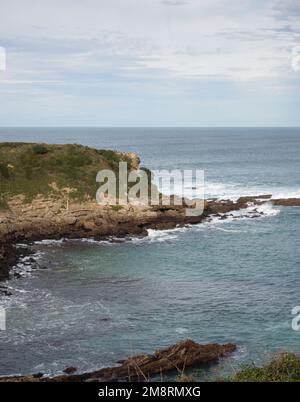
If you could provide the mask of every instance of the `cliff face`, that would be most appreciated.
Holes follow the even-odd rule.
[[[0,280],[8,277],[9,267],[16,263],[19,251],[12,245],[17,242],[24,242],[46,239],[73,238],[85,238],[90,237],[101,238],[109,236],[146,235],[146,229],[169,229],[188,224],[195,224],[210,216],[215,215],[225,219],[222,215],[232,211],[247,208],[248,202],[260,204],[265,201],[244,197],[236,202],[230,201],[206,201],[203,215],[191,217],[186,215],[185,206],[151,206],[147,205],[99,206],[95,200],[86,200],[81,202],[72,200],[68,202],[65,197],[57,198],[50,196],[36,196],[31,202],[27,202],[24,195],[17,195],[7,201],[7,209],[0,211]]]
[[[96,201],[89,200],[82,202],[71,202],[66,207],[66,199],[47,198],[40,196],[36,197],[29,203],[24,202],[24,196],[17,196],[8,201],[8,209],[0,213],[0,280],[8,277],[9,267],[15,264],[17,259],[17,250],[13,247],[13,243],[46,239],[98,237],[134,235],[142,235],[147,234],[146,229],[151,228],[161,229],[166,228],[173,228],[177,225],[200,222],[204,217],[186,217],[184,207],[152,207],[145,205],[129,205],[113,207],[97,205]]]
[[[123,236],[129,234],[144,234],[146,228],[172,227],[193,221],[186,219],[184,207],[171,208],[163,207],[152,208],[147,205],[99,206],[96,202],[96,192],[99,186],[95,179],[99,170],[110,169],[118,176],[119,162],[127,162],[128,170],[138,169],[140,158],[134,153],[124,153],[107,150],[99,150],[75,144],[57,145],[22,143],[0,143],[0,279],[7,278],[9,267],[17,261],[19,251],[12,246],[19,241],[29,241],[50,238],[59,238],[102,237],[112,235]]]
[[[140,161],[138,156],[134,153],[123,153],[107,150],[99,150],[75,144],[57,145],[25,143],[0,143],[0,280],[7,277],[10,266],[16,263],[18,256],[18,251],[13,247],[13,243],[22,240],[29,240],[45,238],[72,237],[104,236],[108,234],[127,233],[129,229],[135,232],[141,230],[138,226],[134,227],[134,222],[143,211],[135,212],[128,207],[119,212],[110,207],[101,208],[96,203],[95,198],[97,189],[99,185],[96,181],[96,176],[99,170],[108,169],[118,173],[119,162],[127,162],[129,170],[137,169]]]
[[[66,207],[66,200],[62,199],[57,200],[49,198],[37,197],[29,204],[25,204],[22,196],[13,199],[8,202],[9,210],[4,212],[0,213],[0,239],[8,236],[15,241],[42,239],[40,238],[82,237],[135,234],[141,233],[148,227],[156,228],[161,227],[173,227],[180,223],[185,224],[196,220],[185,216],[185,211],[183,207],[151,207],[146,205],[104,206],[97,205],[96,201],[86,201],[81,203],[73,202]],[[196,217],[199,223],[202,217]]]

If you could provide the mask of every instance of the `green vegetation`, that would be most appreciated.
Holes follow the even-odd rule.
[[[120,158],[118,154],[114,151],[110,150],[98,150],[98,154],[99,153],[113,166],[117,167],[120,160]],[[123,161],[127,161],[128,165],[128,169],[130,169],[130,163],[131,163],[130,159],[125,157]]]
[[[275,357],[262,367],[257,367],[254,363],[241,366],[235,374],[227,378],[221,377],[206,379],[210,381],[221,382],[300,382],[300,356],[292,353],[283,353]],[[194,374],[189,371],[185,372],[183,371],[174,378],[175,382],[199,382],[198,374]]]
[[[111,205],[111,208],[116,212],[117,212],[123,209],[123,206],[121,205]]]
[[[4,211],[8,209],[9,209],[8,205],[5,199],[0,196],[0,211]]]
[[[19,143],[0,143],[0,208],[7,208],[7,200],[16,195],[23,194],[28,202],[38,195],[59,197],[66,194],[71,199],[75,199],[80,201],[89,198],[94,198],[99,185],[96,181],[96,175],[99,170],[104,169],[111,169],[118,173],[118,164],[121,160],[129,162],[128,170],[130,167],[130,159],[113,151],[103,150],[99,150],[76,144],[58,145]]]
[[[34,145],[32,149],[35,154],[45,154],[49,152],[49,151],[48,147],[41,144],[36,144],[38,145]]]
[[[273,359],[266,365],[262,367],[256,367],[254,364],[250,365],[243,366],[240,371],[225,381],[250,382],[291,382],[300,381],[300,357],[292,353],[284,353]]]

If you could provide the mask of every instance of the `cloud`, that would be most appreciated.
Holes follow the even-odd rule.
[[[162,2],[164,5],[171,6],[182,6],[188,4],[188,1],[174,0],[162,0]]]
[[[298,75],[291,68],[291,49],[300,44],[300,24],[299,15],[300,5],[294,1],[260,0],[142,0],[111,0],[105,3],[94,0],[77,1],[71,0],[29,0],[25,2],[12,0],[1,3],[0,28],[0,45],[6,49],[6,71],[0,73],[0,91],[7,93],[18,86],[28,100],[35,89],[40,94],[44,90],[44,103],[48,98],[51,105],[59,92],[66,102],[80,102],[89,96],[102,107],[106,98],[119,105],[120,99],[133,99],[132,102],[157,96],[172,101],[174,94],[181,96],[190,85],[199,89],[208,84],[212,87],[212,94],[217,100],[221,81],[232,86],[245,85],[251,88],[257,83],[267,89],[271,85],[282,88],[289,87],[290,78],[297,80]]]
[[[65,81],[57,80],[18,80],[10,79],[6,79],[1,81],[1,84],[16,85],[21,85],[44,84],[63,84],[64,82]]]
[[[279,19],[283,19],[286,20],[300,16],[300,3],[294,0],[287,0],[283,1],[277,0],[278,1],[274,1],[273,9]]]
[[[111,0],[108,4],[92,0],[84,2],[72,2],[68,0],[54,0],[50,3],[42,0],[38,4],[32,0],[22,3],[15,0],[5,4],[0,21],[0,34],[7,46],[10,57],[11,74],[14,74],[14,65],[23,66],[23,71],[35,68],[35,63],[41,63],[41,75],[48,66],[57,74],[78,71],[96,71],[100,73],[110,68],[115,70],[139,69],[166,70],[171,77],[178,76],[194,78],[213,76],[227,77],[231,79],[250,79],[258,77],[272,78],[288,65],[288,54],[300,37],[300,26],[294,18],[300,8],[291,1],[285,2],[286,8],[275,0],[261,2],[229,0],[192,1],[178,0],[145,0],[142,7],[139,0]],[[174,7],[171,13],[164,12],[166,6],[179,6],[188,4],[189,7]],[[20,50],[25,56],[22,61],[17,54]],[[26,77],[10,77],[17,79],[26,79]],[[47,80],[49,77],[38,77]],[[29,57],[32,57],[31,67]]]

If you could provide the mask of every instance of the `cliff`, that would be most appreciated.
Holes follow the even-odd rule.
[[[229,200],[223,201],[205,201],[203,214],[199,216],[186,216],[185,206],[151,206],[147,204],[116,206],[98,206],[95,196],[99,185],[96,181],[97,172],[102,169],[110,169],[118,173],[119,161],[126,161],[130,169],[137,169],[140,161],[136,154],[94,149],[85,146],[72,144],[64,145],[33,144],[25,143],[0,143],[0,280],[8,277],[10,267],[16,263],[21,251],[14,247],[14,243],[46,239],[95,237],[100,238],[108,236],[123,236],[135,234],[146,235],[148,229],[168,229],[183,225],[199,223],[205,218],[211,215],[216,215],[226,219],[222,214],[227,214],[231,211],[247,208],[249,202],[257,205],[269,201],[271,195],[254,197],[243,197],[235,202]],[[300,199],[294,199],[289,202],[285,200],[271,200],[277,205],[300,205]],[[255,214],[250,217],[260,216]]]
[[[83,201],[95,198],[97,188],[96,175],[99,170],[110,169],[117,173],[119,161],[127,161],[129,169],[136,169],[139,163],[139,157],[133,153],[126,154],[108,150],[99,150],[76,144],[57,145],[22,143],[0,143],[0,210],[8,209],[8,203],[15,196],[23,196],[23,203],[28,203],[38,196],[69,199],[73,201]]]
[[[119,162],[123,161],[128,163],[128,170],[137,169],[140,162],[139,157],[134,153],[124,153],[107,150],[99,150],[76,144],[58,145],[23,143],[0,143],[0,280],[7,277],[10,266],[16,263],[19,251],[12,246],[19,241],[30,241],[48,238],[59,238],[102,237],[111,235],[144,234],[146,228],[172,227],[194,221],[186,218],[182,207],[167,208],[163,207],[152,208],[148,205],[100,206],[96,203],[96,192],[99,186],[95,179],[99,170],[106,169],[112,170],[118,175]]]

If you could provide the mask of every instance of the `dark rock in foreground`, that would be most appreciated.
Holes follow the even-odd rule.
[[[130,357],[125,360],[121,361],[119,366],[106,368],[94,372],[74,375],[62,375],[50,378],[31,375],[27,376],[1,377],[0,382],[74,382],[107,381],[147,381],[152,375],[157,374],[162,375],[171,370],[183,371],[186,367],[199,366],[205,364],[218,362],[219,358],[223,357],[236,350],[236,345],[231,343],[222,345],[213,343],[212,344],[202,345],[190,340],[186,340],[180,342],[165,349],[158,350],[152,355],[144,354],[133,357]]]

